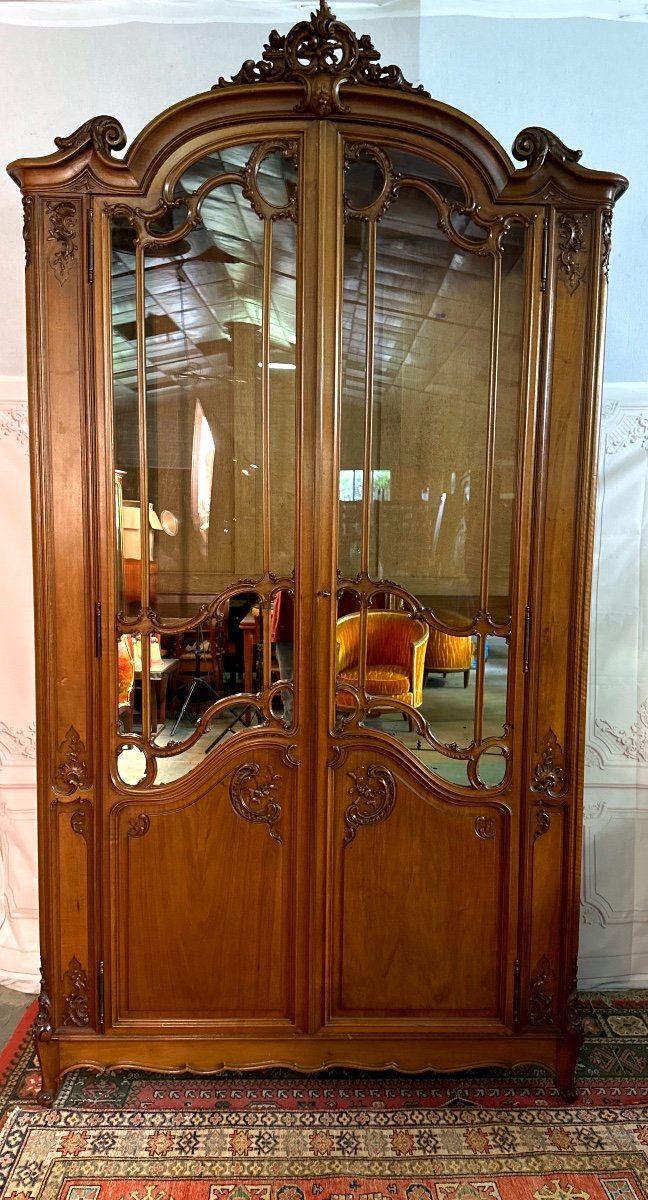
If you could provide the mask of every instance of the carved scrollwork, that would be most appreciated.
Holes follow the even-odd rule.
[[[281,778],[268,767],[262,769],[258,763],[246,763],[237,769],[230,782],[230,799],[233,807],[237,814],[248,821],[267,823],[271,838],[281,843],[283,838],[276,827],[281,815],[281,807],[273,797]]]
[[[25,196],[23,199],[23,236],[25,248],[25,264],[27,268],[32,264],[33,258],[34,234],[34,196]]]
[[[565,787],[564,753],[554,732],[550,729],[544,737],[541,747],[541,757],[535,768],[531,783],[531,791],[536,792],[541,792],[552,798],[558,798],[564,793]]]
[[[88,1010],[89,1006],[88,987],[88,975],[75,955],[71,960],[63,979],[64,995],[64,1004],[63,1023],[66,1025],[83,1026],[88,1024],[89,1020]]]
[[[601,236],[602,246],[602,271],[606,281],[609,277],[609,271],[611,248],[612,210],[608,208],[603,211],[602,218]]]
[[[370,765],[347,773],[352,782],[347,794],[355,798],[345,813],[345,843],[349,843],[354,839],[359,826],[374,824],[388,817],[394,806],[396,791],[394,778],[388,770],[377,765]]]
[[[528,1016],[529,1022],[534,1025],[549,1025],[554,1024],[553,1003],[556,978],[547,957],[543,955],[530,981]]]
[[[58,791],[69,796],[78,790],[83,790],[89,788],[91,783],[86,754],[86,747],[76,729],[71,725],[63,741],[59,747],[59,763],[55,777],[55,785]]]
[[[251,155],[244,170],[244,185],[242,191],[243,197],[249,201],[254,212],[262,219],[276,220],[281,219],[297,220],[297,193],[295,188],[289,189],[289,198],[286,204],[281,206],[272,204],[263,196],[258,183],[258,172],[264,160],[274,151],[278,151],[285,160],[292,161],[296,166],[298,162],[298,143],[294,140],[277,140],[260,144]]]
[[[89,822],[92,810],[91,804],[87,799],[82,798],[75,807],[71,815],[70,820],[71,827],[73,831],[83,837],[87,843],[89,828]]]
[[[71,266],[78,253],[78,218],[76,205],[70,201],[47,201],[46,210],[50,227],[47,237],[48,241],[52,241],[56,244],[49,254],[49,262],[53,272],[62,286],[69,276]]]
[[[397,66],[380,66],[380,53],[375,50],[368,34],[358,38],[348,26],[334,17],[326,0],[321,0],[317,12],[312,13],[310,21],[299,22],[284,36],[272,30],[260,61],[246,60],[238,73],[229,82],[221,76],[216,87],[285,81],[295,81],[302,84],[306,94],[299,111],[309,111],[323,117],[334,111],[343,112],[347,109],[341,102],[339,92],[343,83],[361,83],[427,95],[422,86],[415,87],[407,81]]]
[[[533,836],[534,841],[547,832],[550,827],[551,819],[550,814],[541,802],[537,802],[536,819],[536,827]]]
[[[579,256],[583,253],[585,234],[584,219],[582,215],[562,213],[558,219],[559,235],[558,269],[571,295],[575,292],[583,279],[585,274],[584,266]]]
[[[111,152],[122,150],[126,145],[126,136],[123,128],[117,119],[108,115],[101,115],[88,120],[70,135],[53,139],[57,147],[62,150],[79,150],[90,144],[97,154],[103,158],[110,158]]]
[[[136,817],[132,817],[129,822],[128,836],[133,838],[144,836],[148,831],[150,827],[150,817],[145,813],[139,813]]]
[[[376,162],[382,171],[383,181],[379,194],[370,204],[361,208],[354,206],[345,194],[344,199],[344,209],[345,221],[350,215],[363,220],[371,220],[380,221],[387,211],[396,194],[396,186],[400,176],[394,169],[388,156],[382,149],[367,142],[360,143],[348,143],[345,150],[345,170],[364,156]]]
[[[568,148],[557,136],[550,131],[542,127],[526,127],[518,133],[513,144],[512,151],[513,157],[519,161],[526,161],[528,171],[535,171],[542,167],[548,159],[560,164],[577,163],[582,156],[582,151]]]
[[[480,815],[475,819],[474,826],[477,836],[484,840],[490,840],[494,839],[496,835],[495,831],[493,818]]]
[[[51,1002],[46,981],[46,965],[43,960],[40,971],[40,988],[38,1010],[34,1022],[34,1033],[37,1041],[47,1041],[51,1038],[53,1031],[51,1008]]]

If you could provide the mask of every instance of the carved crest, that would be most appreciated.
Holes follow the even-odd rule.
[[[530,981],[528,1017],[530,1023],[536,1025],[549,1025],[554,1023],[553,1006],[553,995],[556,979],[547,957],[543,956],[538,965],[535,972]]]
[[[394,806],[396,791],[394,779],[389,771],[377,765],[358,768],[355,772],[349,771],[348,776],[352,782],[347,794],[355,798],[345,813],[346,830],[344,842],[349,843],[354,839],[359,826],[374,824],[388,817]]]
[[[48,201],[46,207],[50,227],[47,237],[48,241],[52,241],[56,244],[49,254],[49,262],[53,272],[62,286],[69,276],[71,266],[78,254],[78,218],[76,206],[72,201]]]
[[[89,1020],[88,1009],[89,1004],[87,972],[83,968],[75,955],[71,960],[63,979],[64,995],[64,1006],[63,1023],[67,1025],[82,1026],[88,1024]]]
[[[576,214],[562,214],[558,219],[559,235],[558,269],[571,295],[575,292],[583,279],[585,274],[584,265],[581,257],[583,253],[585,235],[584,216]]]
[[[237,769],[230,783],[230,799],[233,807],[239,816],[253,822],[264,822],[268,825],[270,836],[281,844],[282,838],[276,826],[281,814],[281,807],[273,797],[281,778],[268,767],[262,769],[258,763],[246,763]]]
[[[333,15],[326,0],[320,0],[319,8],[308,21],[298,22],[286,36],[272,30],[260,61],[246,60],[237,75],[228,81],[221,77],[215,87],[248,84],[293,81],[303,84],[306,96],[297,111],[309,111],[324,118],[334,111],[346,112],[339,95],[342,84],[360,83],[428,95],[421,85],[415,87],[407,81],[397,66],[380,66],[380,53],[374,48],[369,35],[356,36],[350,28]]]
[[[547,160],[562,164],[578,162],[582,156],[582,151],[570,149],[552,132],[542,127],[527,127],[519,132],[514,141],[512,149],[513,157],[519,161],[527,161],[527,170],[532,171],[540,169]]]
[[[564,755],[563,751],[554,732],[550,729],[544,737],[541,748],[541,758],[534,771],[531,784],[531,790],[535,792],[541,792],[552,798],[558,798],[563,794],[565,786]]]
[[[77,790],[87,789],[91,783],[86,754],[86,747],[76,729],[71,725],[63,741],[59,747],[59,755],[60,759],[55,778],[55,784],[58,790],[64,794],[71,795]]]

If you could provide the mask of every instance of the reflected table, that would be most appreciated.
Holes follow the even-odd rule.
[[[175,685],[179,669],[179,660],[175,658],[167,658],[150,664],[150,722],[152,732],[157,732],[164,726],[166,719],[167,697],[172,703],[175,691]],[[142,668],[135,670],[135,684],[141,686]]]

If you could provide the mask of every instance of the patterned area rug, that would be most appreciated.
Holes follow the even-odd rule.
[[[350,1071],[304,1077],[282,1071],[201,1078],[156,1076],[130,1072],[104,1078],[77,1071],[65,1080],[54,1109],[44,1111],[33,1104],[39,1081],[24,1021],[6,1055],[0,1085],[5,1120],[0,1135],[0,1200],[648,1200],[648,993],[584,995],[587,1038],[579,1066],[577,1104],[563,1104],[549,1078],[540,1070],[407,1078],[390,1072],[372,1076]]]

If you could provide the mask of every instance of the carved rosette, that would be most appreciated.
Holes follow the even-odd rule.
[[[274,774],[269,767],[262,768],[258,763],[247,763],[239,767],[232,777],[230,784],[230,799],[235,812],[244,819],[249,821],[267,823],[271,838],[281,843],[283,838],[276,827],[281,815],[281,807],[273,796],[281,779],[279,775]]]
[[[70,201],[47,201],[46,208],[50,228],[46,239],[55,243],[48,260],[54,274],[62,286],[69,277],[71,266],[78,254],[78,216],[75,204]]]
[[[91,782],[87,759],[86,747],[76,729],[71,725],[65,737],[58,750],[59,762],[55,776],[55,785],[58,791],[70,797],[75,791],[87,789],[91,786]]]
[[[354,772],[349,770],[348,775],[352,782],[347,792],[354,800],[345,813],[345,843],[349,843],[354,839],[359,826],[374,824],[387,818],[392,811],[395,801],[396,791],[394,778],[388,770],[377,765],[359,768]]]
[[[89,1023],[88,1009],[89,1005],[87,972],[83,968],[75,955],[71,960],[63,978],[64,1000],[63,1025],[83,1026]]]
[[[34,233],[34,196],[25,196],[23,199],[23,236],[25,248],[25,263],[26,267],[31,266],[33,259]]]
[[[347,110],[340,100],[340,89],[343,84],[366,84],[428,95],[421,85],[415,87],[407,81],[397,66],[380,66],[380,57],[367,34],[358,38],[348,26],[334,17],[326,0],[320,0],[319,8],[308,21],[299,22],[284,36],[272,30],[260,61],[246,60],[237,75],[228,81],[221,77],[215,87],[287,81],[296,81],[304,86],[305,98],[298,111],[309,111],[321,117]]]
[[[571,295],[576,291],[585,275],[584,256],[585,227],[583,214],[562,213],[558,218],[559,242],[558,267],[560,275]]]
[[[543,955],[530,981],[528,1016],[529,1022],[534,1025],[554,1025],[553,1001],[556,978],[547,957]]]
[[[553,730],[549,729],[542,742],[540,760],[535,767],[531,783],[531,791],[543,793],[551,798],[558,798],[564,794],[565,784],[564,753]]]

